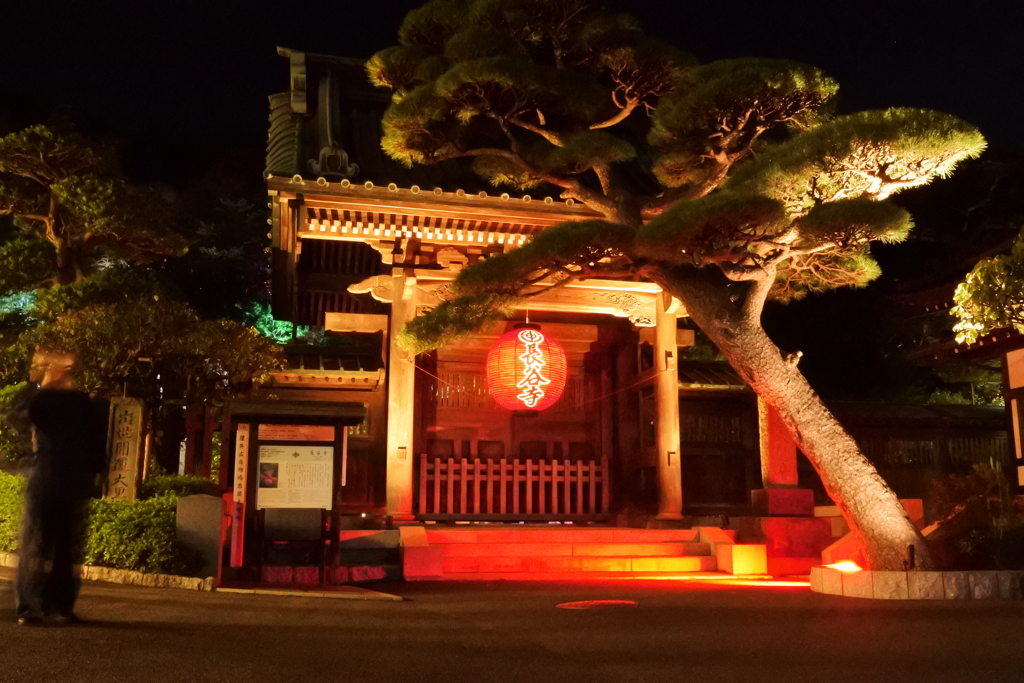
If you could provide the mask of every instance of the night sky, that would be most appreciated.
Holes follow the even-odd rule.
[[[248,160],[258,189],[261,151],[266,139],[267,96],[287,89],[287,62],[276,54],[276,46],[343,56],[365,57],[396,42],[396,30],[406,11],[422,3],[411,0],[302,0],[110,1],[6,0],[2,13],[4,33],[0,43],[0,134],[59,114],[89,133],[120,141],[127,172],[137,180],[193,183],[221,159],[234,155]],[[1024,149],[1024,88],[1022,82],[1024,19],[1001,9],[1014,3],[952,1],[865,3],[797,0],[783,3],[701,0],[652,0],[643,3],[612,0],[612,7],[637,15],[649,33],[694,53],[701,62],[747,56],[791,58],[819,66],[841,83],[840,112],[892,106],[928,107],[952,113],[978,126],[996,149]],[[889,304],[879,298],[881,284],[858,293],[845,291],[812,298],[805,304],[769,310],[765,325],[783,347],[808,350],[802,367],[823,394],[855,398],[875,394],[891,345],[872,330],[883,327],[874,320]],[[905,244],[882,263],[889,279],[923,250]]]
[[[362,58],[394,43],[397,28],[406,11],[421,3],[408,0],[325,0],[313,1],[217,0],[176,2],[23,0],[4,4],[0,64],[0,123],[4,129],[44,119],[59,110],[86,129],[125,140],[130,163],[139,173],[171,179],[198,172],[231,147],[263,145],[266,127],[267,95],[287,88],[287,67],[274,46]],[[994,145],[1024,147],[1024,133],[1017,120],[1024,106],[1021,82],[1023,20],[996,8],[1010,3],[948,1],[871,3],[789,1],[784,3],[657,0],[642,2],[613,1],[611,7],[637,15],[648,32],[694,53],[702,61],[745,56],[786,57],[818,65],[841,83],[842,111],[891,106],[929,107],[953,113],[979,126]]]

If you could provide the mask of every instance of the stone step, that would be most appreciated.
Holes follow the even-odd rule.
[[[821,565],[821,560],[820,556],[805,557],[777,557],[767,556],[767,567],[768,573],[774,576],[786,576],[809,575],[812,567]]]
[[[677,580],[681,579],[694,580],[720,580],[724,576],[720,573],[711,571],[690,572],[683,575],[673,572],[508,572],[474,573],[447,573],[434,580],[452,581],[587,581],[621,579],[632,580]]]
[[[575,544],[580,543],[647,543],[692,542],[697,541],[699,533],[696,529],[657,529],[562,527],[552,528],[534,527],[490,529],[474,528],[435,528],[427,526],[426,531],[427,541],[431,544],[470,543],[500,543],[505,544],[544,543],[548,544],[559,543]]]
[[[585,574],[593,572],[662,572],[667,573],[708,572],[717,570],[716,558],[708,556],[659,557],[613,557],[515,556],[492,556],[488,557],[444,557],[443,564],[443,574],[498,573],[521,573],[552,572]]]
[[[505,544],[491,543],[470,544],[466,543],[451,543],[439,544],[442,548],[445,557],[525,556],[537,557],[546,556],[574,557],[579,556],[595,557],[614,556],[655,557],[672,557],[706,555],[710,555],[710,547],[708,543],[688,542],[667,542],[661,543],[512,543]]]

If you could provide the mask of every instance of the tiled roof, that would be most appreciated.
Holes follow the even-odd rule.
[[[686,389],[712,389],[745,390],[749,388],[727,362],[702,361],[680,361],[678,371],[680,387]]]

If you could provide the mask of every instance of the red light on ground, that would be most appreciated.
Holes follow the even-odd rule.
[[[584,601],[567,602],[556,605],[557,608],[575,610],[596,609],[600,609],[622,607],[635,607],[638,603],[634,601],[622,600],[588,600]]]
[[[823,566],[843,572],[847,572],[849,573],[863,571],[863,569],[853,561],[844,561],[836,563]]]

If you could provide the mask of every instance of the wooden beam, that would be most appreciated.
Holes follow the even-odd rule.
[[[384,332],[388,331],[389,321],[387,315],[343,313],[327,312],[325,316],[325,331],[367,333]]]

